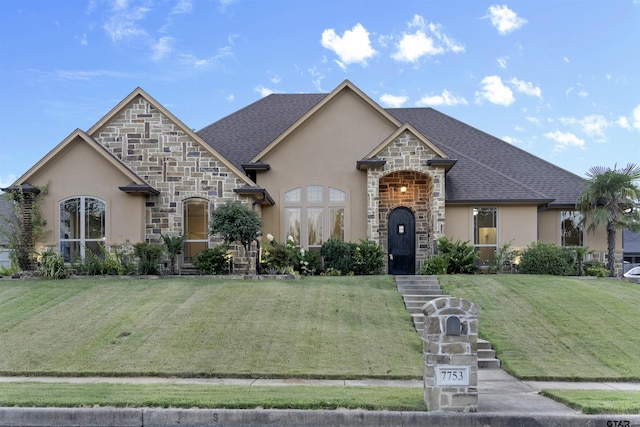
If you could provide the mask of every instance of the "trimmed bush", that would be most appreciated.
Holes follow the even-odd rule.
[[[575,263],[574,252],[571,248],[560,247],[552,243],[546,243],[534,242],[522,252],[519,268],[521,273],[528,274],[542,274],[562,276],[575,275],[577,272]]]
[[[355,275],[377,275],[382,273],[384,265],[384,255],[380,247],[377,243],[361,240],[359,244],[355,248],[352,256],[354,271]]]
[[[202,273],[210,275],[219,274],[226,274],[228,267],[228,247],[225,245],[220,245],[214,248],[207,248],[197,254],[194,260],[194,264]]]
[[[353,254],[356,245],[352,243],[343,241],[336,238],[332,238],[324,242],[320,250],[320,253],[324,261],[324,267],[325,271],[330,269],[334,270],[338,270],[345,274],[354,271]]]

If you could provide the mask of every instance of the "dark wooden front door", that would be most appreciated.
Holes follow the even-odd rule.
[[[388,249],[389,257],[388,261],[389,269],[389,274],[399,275],[404,274],[415,274],[415,221],[413,213],[410,209],[404,207],[400,207],[393,210],[389,216],[388,225]]]

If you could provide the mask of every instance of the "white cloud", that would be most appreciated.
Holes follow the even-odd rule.
[[[515,145],[522,142],[521,140],[509,136],[506,136],[502,137],[502,139],[510,144]]]
[[[407,102],[408,98],[407,96],[399,95],[384,94],[380,97],[380,101],[387,106],[393,108],[398,108],[403,106]]]
[[[150,10],[149,8],[142,6],[129,9],[127,0],[121,0],[114,3],[113,8],[115,12],[103,26],[103,28],[107,33],[114,43],[115,42],[141,36],[148,37],[147,32],[138,25],[139,21],[143,20],[145,16]]]
[[[275,91],[271,89],[265,87],[261,85],[254,88],[254,91],[258,92],[263,97],[265,97],[269,95],[274,93]]]
[[[224,99],[227,101],[231,102],[235,100],[235,95],[233,94],[230,94],[226,95]]]
[[[585,117],[582,119],[578,119],[574,117],[563,117],[558,120],[562,123],[568,125],[578,126],[583,133],[590,137],[597,137],[603,139],[605,138],[605,130],[612,125],[603,115],[591,115]]]
[[[632,114],[633,120],[633,127],[637,129],[640,129],[640,105],[639,105],[633,110]]]
[[[601,115],[591,115],[586,117],[579,122],[583,129],[586,134],[591,137],[597,137],[604,138],[605,134],[604,132],[611,124],[607,121],[605,117]]]
[[[358,63],[363,66],[367,66],[367,60],[371,58],[377,53],[371,46],[369,38],[369,32],[358,22],[352,29],[344,32],[342,37],[336,34],[335,29],[327,29],[323,31],[321,39],[322,46],[330,50],[334,51],[339,58],[338,64],[344,69],[347,64]]]
[[[178,2],[173,8],[170,13],[170,15],[178,15],[191,13],[192,9],[193,9],[193,5],[191,0],[179,0]]]
[[[522,81],[515,78],[513,78],[508,82],[519,92],[524,93],[528,95],[535,96],[539,98],[541,97],[541,89],[538,87],[534,87],[533,83],[529,82]]]
[[[515,102],[512,90],[509,87],[505,86],[500,77],[495,75],[486,77],[482,80],[483,90],[476,92],[476,102],[481,103],[483,99],[495,104],[508,106]]]
[[[566,133],[558,131],[553,132],[549,132],[545,134],[545,137],[554,141],[556,141],[556,145],[554,146],[553,151],[556,152],[563,151],[571,147],[576,147],[581,149],[585,149],[585,141],[582,139],[571,133]]]
[[[319,71],[318,71],[316,67],[315,67],[308,69],[308,71],[313,78],[312,82],[314,86],[317,90],[321,92],[323,91],[322,86],[322,81],[324,80],[325,76]]]
[[[412,21],[407,24],[409,29],[418,28],[412,33],[404,32],[399,42],[396,47],[396,51],[392,54],[392,58],[398,61],[405,62],[415,62],[425,55],[433,56],[443,54],[448,51],[456,53],[464,52],[464,46],[442,32],[442,25],[432,23],[426,25],[423,17],[419,15],[415,15]]]
[[[511,10],[505,5],[502,6],[498,5],[493,5],[488,8],[488,13],[484,18],[490,18],[492,24],[498,31],[499,35],[506,35],[520,28],[527,23],[527,20],[518,16],[515,12]]]
[[[501,67],[499,68],[506,69],[507,67],[507,63],[509,59],[508,55],[504,57],[501,57],[497,59],[498,65]]]
[[[628,130],[631,130],[631,125],[626,117],[622,116],[621,116],[616,123],[621,127]]]
[[[167,37],[161,37],[152,47],[152,52],[151,57],[152,61],[157,62],[161,60],[165,57],[172,52],[172,46],[174,39],[171,37],[165,36]]]
[[[460,104],[464,105],[468,104],[467,100],[463,97],[457,97],[451,94],[446,88],[441,95],[430,96],[426,96],[420,99],[417,103],[418,106],[439,106],[443,105],[452,106]]]
[[[227,46],[219,49],[216,54],[208,58],[200,58],[192,54],[183,54],[179,55],[179,60],[182,64],[190,67],[201,68],[207,68],[215,65],[220,62],[223,58],[234,55],[230,46]]]

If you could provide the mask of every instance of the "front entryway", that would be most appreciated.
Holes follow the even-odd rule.
[[[388,255],[389,253],[388,265],[389,274],[398,275],[415,274],[415,218],[413,212],[409,209],[405,207],[399,207],[390,212],[388,223]]]

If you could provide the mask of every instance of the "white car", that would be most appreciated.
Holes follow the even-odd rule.
[[[623,274],[624,277],[632,280],[633,281],[640,283],[640,265],[639,267],[635,267]]]

